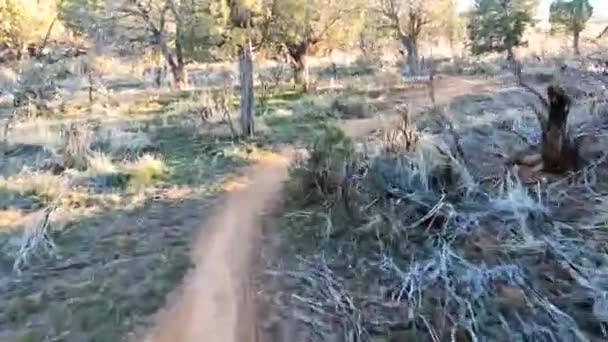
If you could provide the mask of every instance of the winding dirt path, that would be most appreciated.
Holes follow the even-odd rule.
[[[202,226],[200,236],[192,247],[192,260],[195,265],[182,284],[169,299],[169,306],[157,314],[155,327],[151,331],[145,342],[242,342],[257,341],[255,310],[252,306],[251,287],[249,283],[250,262],[260,234],[263,214],[278,203],[282,186],[288,175],[288,165],[295,153],[291,151],[265,159],[244,171],[246,184],[229,193],[214,213]],[[437,103],[446,103],[458,96],[479,92],[484,86],[483,82],[453,79],[437,81]],[[369,119],[347,121],[342,124],[343,129],[353,138],[363,137],[374,130],[390,124],[391,117],[376,117]],[[421,107],[428,101],[427,92],[419,91],[408,95],[408,102]]]

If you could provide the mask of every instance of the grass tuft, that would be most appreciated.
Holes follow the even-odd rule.
[[[149,154],[147,154],[138,158],[138,159],[131,163],[126,164],[123,168],[125,173],[129,176],[129,184],[137,188],[143,187],[151,184],[156,181],[163,180],[169,173],[169,169],[165,163],[164,160]]]

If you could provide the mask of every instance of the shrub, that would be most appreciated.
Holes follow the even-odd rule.
[[[326,126],[315,138],[309,149],[311,153],[306,160],[300,160],[291,171],[293,180],[296,180],[296,193],[303,194],[307,197],[315,194],[324,200],[330,200],[336,196],[346,176],[346,169],[354,155],[354,148],[351,139],[341,130],[334,126]]]

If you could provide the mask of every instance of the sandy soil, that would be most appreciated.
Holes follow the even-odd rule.
[[[224,202],[219,205],[213,215],[202,225],[201,234],[193,247],[192,257],[195,267],[187,276],[182,285],[169,299],[169,306],[158,314],[157,323],[146,342],[234,342],[257,341],[255,310],[252,306],[252,288],[249,283],[250,262],[261,228],[263,214],[277,204],[282,186],[288,175],[288,164],[294,153],[290,152],[263,161],[243,172],[247,177],[244,184],[228,194]],[[448,102],[455,97],[470,94],[489,89],[480,81],[446,79],[437,81],[437,100],[440,104]],[[391,120],[388,116],[369,119],[348,121],[343,123],[344,130],[354,138],[365,136],[374,130],[390,124]],[[428,92],[418,91],[409,95],[404,94],[408,101],[417,106],[428,105]]]

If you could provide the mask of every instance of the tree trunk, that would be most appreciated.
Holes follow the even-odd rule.
[[[253,75],[253,64],[251,47],[249,44],[248,46],[242,47],[239,52],[239,65],[240,87],[241,98],[240,101],[241,110],[240,115],[240,123],[243,136],[252,136],[254,133],[254,98]]]
[[[188,83],[186,70],[184,64],[182,64],[170,63],[171,72],[174,80],[173,85],[176,89],[180,90],[184,89],[187,85]]]
[[[513,47],[509,45],[508,47],[507,45],[507,61],[514,61],[515,59],[514,50],[513,52]]]
[[[419,59],[417,41],[415,38],[404,34],[401,38],[401,43],[405,48],[407,52],[406,62],[408,66],[410,75],[414,76],[419,74]]]
[[[579,48],[580,40],[580,33],[579,31],[575,31],[573,34],[573,46],[575,55],[580,55],[580,46]]]
[[[548,120],[542,129],[541,152],[544,171],[557,173],[575,170],[578,168],[578,150],[574,144],[569,140],[567,133],[567,122],[570,106],[570,99],[562,88],[554,86],[549,86],[547,93],[548,93],[549,115]]]
[[[294,81],[296,85],[300,87],[305,92],[307,92],[309,88],[309,75],[307,61],[305,55],[300,55],[296,56],[292,56],[293,60],[292,64],[294,75]]]
[[[505,40],[505,46],[507,53],[507,61],[511,62],[515,61],[514,44],[511,36],[507,36]]]
[[[177,89],[183,89],[187,86],[188,82],[184,59],[183,57],[181,44],[177,38],[176,43],[176,57],[174,57],[169,48],[167,44],[165,36],[162,32],[158,32],[155,38],[158,43],[159,48],[171,71],[173,78],[173,86]]]

